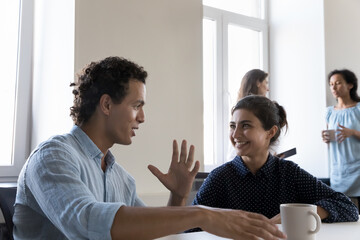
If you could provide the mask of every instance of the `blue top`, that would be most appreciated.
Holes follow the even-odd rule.
[[[251,173],[244,163],[241,157],[237,156],[230,162],[226,163],[212,171],[200,188],[193,202],[194,205],[200,204],[212,207],[236,209],[259,213],[271,218],[280,213],[280,204],[287,203],[306,203],[320,206],[329,212],[329,217],[323,220],[325,222],[340,222],[357,221],[359,217],[357,207],[342,193],[336,192],[291,161],[280,159],[269,154],[267,162],[257,171],[255,175]]]
[[[331,188],[344,193],[349,196],[358,197],[360,196],[360,139],[353,136],[345,139],[342,143],[338,143],[335,141],[329,143],[330,173]],[[360,102],[355,107],[339,110],[335,110],[333,106],[327,108],[326,117],[326,121],[329,129],[338,129],[338,123],[348,128],[360,131]]]
[[[70,133],[53,137],[39,145],[32,153],[23,168],[19,176],[14,217],[14,239],[111,239],[110,230],[116,213],[122,205],[133,206],[144,206],[143,202],[137,197],[134,179],[119,165],[115,161],[114,157],[109,150],[105,158],[107,165],[105,173],[101,168],[101,160],[103,154],[85,133],[79,127],[74,126]]]

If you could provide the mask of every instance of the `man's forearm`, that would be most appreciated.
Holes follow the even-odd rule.
[[[111,231],[112,239],[152,239],[184,231],[198,225],[196,221],[200,221],[202,208],[196,207],[130,207],[122,206],[118,211],[115,216]]]
[[[170,196],[168,202],[168,206],[184,206],[186,205],[186,201],[188,197],[185,197],[185,198],[177,196],[171,193],[170,192]]]

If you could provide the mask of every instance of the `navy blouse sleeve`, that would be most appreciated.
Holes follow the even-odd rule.
[[[321,207],[325,209],[329,214],[328,218],[324,219],[323,218],[323,222],[331,223],[336,222],[346,222],[357,221],[359,218],[359,213],[357,207],[353,204],[349,198],[342,193],[335,191],[318,179],[296,165],[294,176],[299,199],[299,201],[306,203],[310,203]]]
[[[226,181],[227,180],[222,178],[226,177],[220,172],[222,171],[212,171],[208,176],[203,183],[196,195],[193,201],[192,205],[203,205],[211,207],[216,207],[221,208],[223,203],[226,202],[227,195],[225,185]]]

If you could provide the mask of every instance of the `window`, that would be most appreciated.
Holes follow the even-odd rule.
[[[209,171],[227,161],[227,155],[231,147],[228,135],[228,126],[230,119],[230,111],[236,100],[242,77],[248,70],[256,68],[262,69],[268,72],[268,27],[265,1],[261,0],[243,0],[245,1],[231,0],[218,1],[212,0],[203,0],[203,8],[204,12],[203,23],[203,63],[204,129],[204,159],[205,171]]]
[[[69,114],[69,108],[72,103],[72,94],[69,85],[74,77],[74,41],[75,1],[42,1],[22,0],[6,0],[1,3],[0,18],[6,23],[0,26],[2,31],[6,32],[9,39],[1,47],[5,45],[6,56],[1,56],[2,66],[6,66],[9,73],[6,77],[7,81],[3,81],[1,85],[8,84],[6,98],[1,100],[6,103],[4,108],[7,112],[3,115],[1,130],[7,134],[1,136],[0,150],[3,154],[0,165],[0,182],[15,182],[21,169],[30,153],[39,143],[58,133],[68,131],[73,124]],[[1,15],[5,8],[7,16]],[[12,34],[11,40],[8,34]]]
[[[261,7],[265,4],[262,0],[240,0],[242,1],[236,0],[203,0],[203,5],[209,6],[214,8],[219,9],[226,11],[251,17],[264,19],[265,17],[265,7]]]
[[[1,3],[0,26],[1,31],[4,37],[0,46],[0,52],[5,54],[1,54],[0,63],[4,72],[3,73],[3,79],[7,80],[2,82],[3,92],[0,96],[0,102],[5,103],[2,108],[3,116],[8,116],[2,119],[0,129],[2,136],[0,140],[0,150],[3,156],[0,160],[0,166],[7,166],[12,164],[12,141],[8,141],[13,138],[13,132],[14,126],[13,122],[15,105],[16,76],[17,62],[18,38],[20,1],[7,0]]]
[[[14,181],[25,161],[25,159],[29,152],[29,133],[28,129],[31,77],[31,59],[32,41],[33,5],[33,1],[7,0],[1,2],[0,27],[4,37],[0,47],[2,52],[0,63],[4,70],[2,85],[5,90],[1,97],[1,102],[5,103],[2,108],[3,115],[1,127],[2,136],[0,143],[0,150],[2,154],[0,161],[0,171],[1,181]]]

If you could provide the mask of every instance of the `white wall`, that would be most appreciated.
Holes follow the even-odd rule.
[[[305,0],[301,1],[295,0],[270,0],[269,22],[271,27],[269,32],[270,42],[269,46],[270,50],[270,76],[269,80],[270,88],[270,98],[279,102],[279,104],[284,106],[288,115],[289,131],[281,140],[278,152],[293,147],[297,147],[297,155],[291,158],[303,168],[312,174],[319,177],[328,177],[328,172],[327,151],[326,146],[321,139],[321,130],[325,128],[326,88],[325,76],[324,33],[324,27],[323,0]]]
[[[302,1],[292,0],[271,0],[269,13],[270,19],[270,97],[286,107],[290,130],[282,140],[279,149],[283,150],[295,146],[299,153],[291,159],[298,163],[302,167],[318,177],[328,177],[327,146],[321,141],[320,132],[326,125],[324,117],[326,106],[332,105],[336,103],[328,88],[327,75],[331,70],[345,68],[352,70],[360,77],[360,33],[357,29],[360,19],[358,12],[360,8],[360,2],[356,0],[306,0]]]
[[[75,71],[79,70],[87,63],[112,55],[122,56],[130,59],[143,66],[149,73],[147,85],[146,119],[130,146],[114,146],[112,150],[120,164],[132,174],[136,180],[139,195],[150,205],[166,205],[168,191],[147,169],[148,163],[158,167],[163,171],[167,171],[171,159],[173,139],[186,139],[196,147],[195,158],[203,162],[202,75],[202,5],[201,0],[101,0],[76,0],[75,11]],[[166,196],[157,201],[153,201],[153,196]]]
[[[358,29],[360,22],[360,1],[356,0],[344,0],[340,1],[336,0],[324,0],[325,16],[325,68],[327,74],[335,69],[347,68],[355,73],[359,81],[360,75],[360,32]],[[335,105],[336,101],[327,87],[327,105]],[[358,87],[358,94],[360,91]]]

